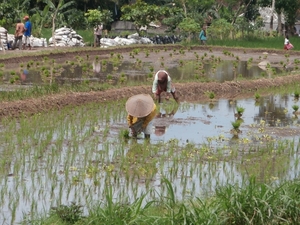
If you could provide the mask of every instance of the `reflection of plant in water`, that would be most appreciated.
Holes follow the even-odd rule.
[[[150,73],[151,72],[155,71],[154,70],[154,68],[152,64],[151,66],[149,66]]]
[[[233,129],[231,131],[232,134],[237,135],[242,132],[239,130],[241,129],[239,129],[241,124],[241,120],[238,120],[231,122]]]
[[[232,129],[239,130],[240,124],[241,126],[241,121],[237,120],[232,122],[231,123],[233,127],[234,128]]]
[[[298,90],[295,90],[294,93],[294,97],[295,99],[299,99],[300,94]]]
[[[137,176],[139,179],[142,178],[150,179],[157,173],[156,162],[158,160],[152,157],[153,152],[149,149],[149,146],[146,142],[143,144],[136,143],[132,144],[130,148],[126,154],[126,160],[124,163],[124,172],[132,176]]]

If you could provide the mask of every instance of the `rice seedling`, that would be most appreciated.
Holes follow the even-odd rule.
[[[293,105],[292,108],[294,110],[294,114],[295,113],[298,111],[299,107],[298,105]]]
[[[213,92],[207,92],[207,95],[211,101],[212,100],[215,98],[215,93]]]
[[[243,114],[245,110],[245,108],[241,106],[236,106],[236,111],[238,112],[234,115],[239,118],[243,115]]]
[[[259,93],[256,92],[254,95],[255,100],[261,99],[259,98],[261,97]]]

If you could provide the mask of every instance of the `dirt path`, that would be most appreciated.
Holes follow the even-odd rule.
[[[1,102],[0,111],[0,117],[8,117],[6,116],[18,117],[21,115],[31,115],[40,112],[46,112],[50,110],[56,110],[69,105],[79,105],[91,102],[99,102],[112,101],[127,98],[135,94],[143,93],[147,93],[151,94],[151,87],[147,86],[139,86],[137,87],[125,87],[118,89],[112,89],[104,91],[97,91],[82,93],[75,93],[59,94],[38,98],[9,102]],[[208,83],[192,82],[194,83],[175,83],[180,101],[209,101],[206,92],[214,92],[217,98],[239,98],[253,96],[258,89],[265,88],[276,87],[297,82],[300,82],[300,75],[290,75],[283,77],[279,77],[272,79],[259,79],[251,81],[245,81],[218,83],[214,82]],[[27,56],[22,55],[14,58],[0,59],[0,63],[5,63],[5,66],[13,66],[17,63],[24,62],[31,60],[39,60],[46,55],[50,58],[64,60],[72,58],[76,55],[86,56],[87,54],[92,55],[101,55],[102,59],[109,56],[113,49],[97,50],[93,49],[77,52],[71,52],[59,53],[48,49],[46,50],[34,50]],[[235,56],[238,56],[244,60],[250,57],[257,59],[263,54],[264,50],[247,50],[246,54],[244,50],[234,49],[224,49],[227,51],[233,52]],[[267,52],[271,57],[272,62],[277,63],[283,58],[286,52],[282,51]],[[211,48],[198,46],[200,47],[190,49],[193,53],[211,50]],[[224,48],[213,48],[213,54],[225,57],[223,53]],[[133,50],[133,46],[127,48],[115,49],[114,52],[127,53]],[[297,58],[296,52],[289,52],[292,57]],[[154,59],[148,57],[141,60],[150,61]],[[166,46],[165,48],[174,49],[174,46]],[[45,55],[36,55],[41,52]]]

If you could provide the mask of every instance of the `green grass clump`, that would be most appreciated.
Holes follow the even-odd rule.
[[[244,113],[245,109],[244,107],[238,106],[236,108],[237,113],[241,115],[242,114]]]
[[[300,191],[300,185],[299,181],[289,181],[279,184],[270,185],[257,182],[255,178],[250,178],[249,181],[241,186],[228,184],[228,185],[217,187],[214,195],[203,198],[198,197],[186,199],[182,201],[176,200],[174,186],[167,180],[163,180],[163,187],[164,185],[167,193],[156,200],[146,200],[147,194],[143,194],[131,203],[113,202],[113,192],[111,186],[105,188],[106,199],[89,210],[88,215],[83,217],[79,207],[75,204],[68,207],[64,206],[59,206],[57,210],[53,210],[48,217],[42,219],[43,224],[55,224],[59,225],[70,224],[107,224],[139,224],[143,225],[150,224],[220,224],[221,220],[223,225],[240,224],[253,224],[257,225],[274,224],[280,224],[284,221],[289,221],[284,224],[298,224],[300,217],[300,213],[298,195]]]
[[[236,120],[236,121],[231,122],[233,129],[237,131],[239,130],[241,124],[240,120]]]
[[[293,105],[292,107],[295,112],[297,112],[299,108],[299,106],[297,105]]]

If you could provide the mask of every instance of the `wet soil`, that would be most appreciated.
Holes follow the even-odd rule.
[[[145,93],[151,94],[151,86],[147,85],[132,87],[125,87],[103,91],[79,92],[73,92],[62,94],[58,94],[30,99],[7,102],[1,102],[0,111],[0,117],[8,117],[6,116],[18,117],[21,115],[30,115],[41,112],[46,112],[50,110],[58,110],[66,106],[75,105],[73,106],[94,102],[106,102],[124,99],[136,94]],[[249,80],[236,81],[221,83],[214,82],[204,83],[199,82],[181,83],[174,83],[180,101],[210,101],[206,92],[215,92],[215,99],[222,98],[239,98],[252,96],[258,89],[276,87],[293,83],[300,82],[300,74],[295,74],[282,77],[270,78],[263,78],[249,81]],[[88,48],[80,49],[76,48],[56,49],[47,48],[43,49],[37,48],[30,51],[8,51],[0,53],[0,63],[5,64],[5,67],[13,67],[21,63],[25,63],[31,60],[41,61],[45,55],[50,59],[54,59],[63,62],[74,58],[74,56],[88,57],[98,56],[102,59],[109,58],[111,53],[129,53],[138,46],[129,47],[102,49]],[[224,51],[229,51],[241,60],[248,60],[250,56],[254,61],[266,54],[272,56],[267,59],[272,63],[279,63],[285,56],[288,52],[281,50],[273,50],[243,49],[219,47],[197,46],[189,49],[190,52],[201,55],[205,52],[212,52],[216,56],[226,60],[228,56],[224,54]],[[169,50],[182,49],[182,46],[175,46],[171,45],[165,46],[152,45],[150,46],[139,46],[139,48],[160,49]],[[161,52],[147,56],[143,53],[138,56],[140,60],[147,62],[157,60],[159,54],[163,54],[163,50]],[[297,57],[297,52],[289,51],[290,63]],[[183,60],[188,60],[193,54],[182,56]],[[168,67],[168,60],[166,55],[164,62],[166,67]]]

